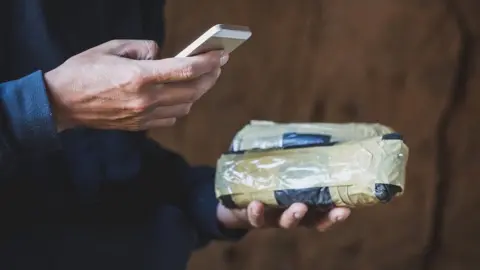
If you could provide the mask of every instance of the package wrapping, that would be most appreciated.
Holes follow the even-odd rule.
[[[262,121],[252,121],[235,135],[228,153],[223,154],[218,160],[215,184],[217,198],[228,208],[241,208],[256,200],[273,207],[286,207],[296,202],[302,202],[311,207],[327,208],[335,206],[356,207],[388,202],[395,197],[402,195],[404,191],[406,166],[408,158],[408,148],[401,135],[390,128],[379,124],[357,123],[338,124],[328,123],[295,123],[287,124]]]

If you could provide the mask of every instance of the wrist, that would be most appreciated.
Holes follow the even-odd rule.
[[[58,94],[62,87],[59,84],[59,75],[56,69],[48,72],[44,74],[44,81],[46,88],[46,90],[51,107],[52,115],[56,125],[57,131],[59,133],[74,126],[67,119],[65,111],[67,111],[62,104],[61,100]]]

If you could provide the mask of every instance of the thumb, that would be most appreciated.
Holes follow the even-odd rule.
[[[138,60],[153,60],[158,58],[160,50],[156,42],[151,40],[112,40],[93,48],[88,51],[94,51],[100,53],[111,54],[122,57]]]
[[[250,227],[249,223],[247,219],[247,209],[235,210],[228,209],[220,203],[217,206],[217,218],[218,220],[225,228],[232,229],[248,228]]]

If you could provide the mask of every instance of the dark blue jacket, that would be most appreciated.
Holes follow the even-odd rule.
[[[104,131],[80,128],[57,134],[52,118],[52,114],[42,74],[54,68],[73,55],[112,39],[152,39],[161,44],[163,39],[163,0],[2,0],[0,6],[0,106],[0,212],[2,227],[0,234],[0,269],[46,269],[50,270],[99,269],[155,269],[176,270],[184,269],[191,252],[211,240],[227,237],[236,238],[244,232],[221,230],[218,226],[213,184],[214,168],[192,168],[179,156],[162,148],[147,138],[145,132]]]

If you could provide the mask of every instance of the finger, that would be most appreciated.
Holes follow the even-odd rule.
[[[351,210],[347,208],[343,208],[339,207],[340,208],[335,208],[330,211],[326,217],[321,220],[320,221],[316,226],[317,230],[322,231],[324,231],[331,227],[334,224],[338,222],[345,221],[343,220],[347,219],[351,212]]]
[[[253,227],[258,228],[262,227],[264,224],[264,205],[258,201],[254,201],[249,204],[247,208],[247,214],[249,222]]]
[[[306,214],[308,209],[306,205],[301,203],[293,203],[288,209],[283,212],[280,218],[279,223],[279,227],[287,229],[296,227],[301,220],[305,215]]]
[[[164,119],[158,119],[146,122],[141,129],[142,130],[147,130],[156,128],[167,127],[173,126],[176,122],[176,118],[166,118]]]
[[[155,108],[145,116],[145,121],[147,122],[154,121],[159,119],[172,118],[179,118],[184,116],[188,114],[189,113],[192,106],[192,103],[183,103],[185,104],[181,104],[169,106],[160,106]]]
[[[193,100],[190,101],[196,101],[215,85],[219,78],[221,74],[221,70],[220,68],[213,71],[203,75],[200,77],[191,81],[187,82],[183,82],[173,83],[167,84],[167,87],[182,88],[192,88],[197,89],[197,95],[190,96]]]
[[[111,54],[133,59],[142,60],[150,60],[157,59],[160,51],[158,45],[155,41],[149,40],[112,40],[93,48],[88,51],[94,51],[98,52]]]
[[[115,49],[114,54],[120,56],[132,59],[139,60],[152,60],[157,59],[160,53],[160,50],[156,42],[151,40],[137,40],[135,41],[131,41],[123,44]]]
[[[146,81],[151,82],[164,83],[186,81],[194,79],[218,69],[221,68],[223,62],[226,57],[222,51],[214,51],[190,57],[180,58],[169,58],[160,60],[142,61],[138,62],[144,71]]]
[[[148,88],[148,99],[157,106],[166,106],[185,103],[191,103],[196,101],[210,89],[212,88],[220,76],[221,70],[217,69],[215,71],[205,74],[198,78],[189,82],[181,82],[158,85],[153,85]]]

